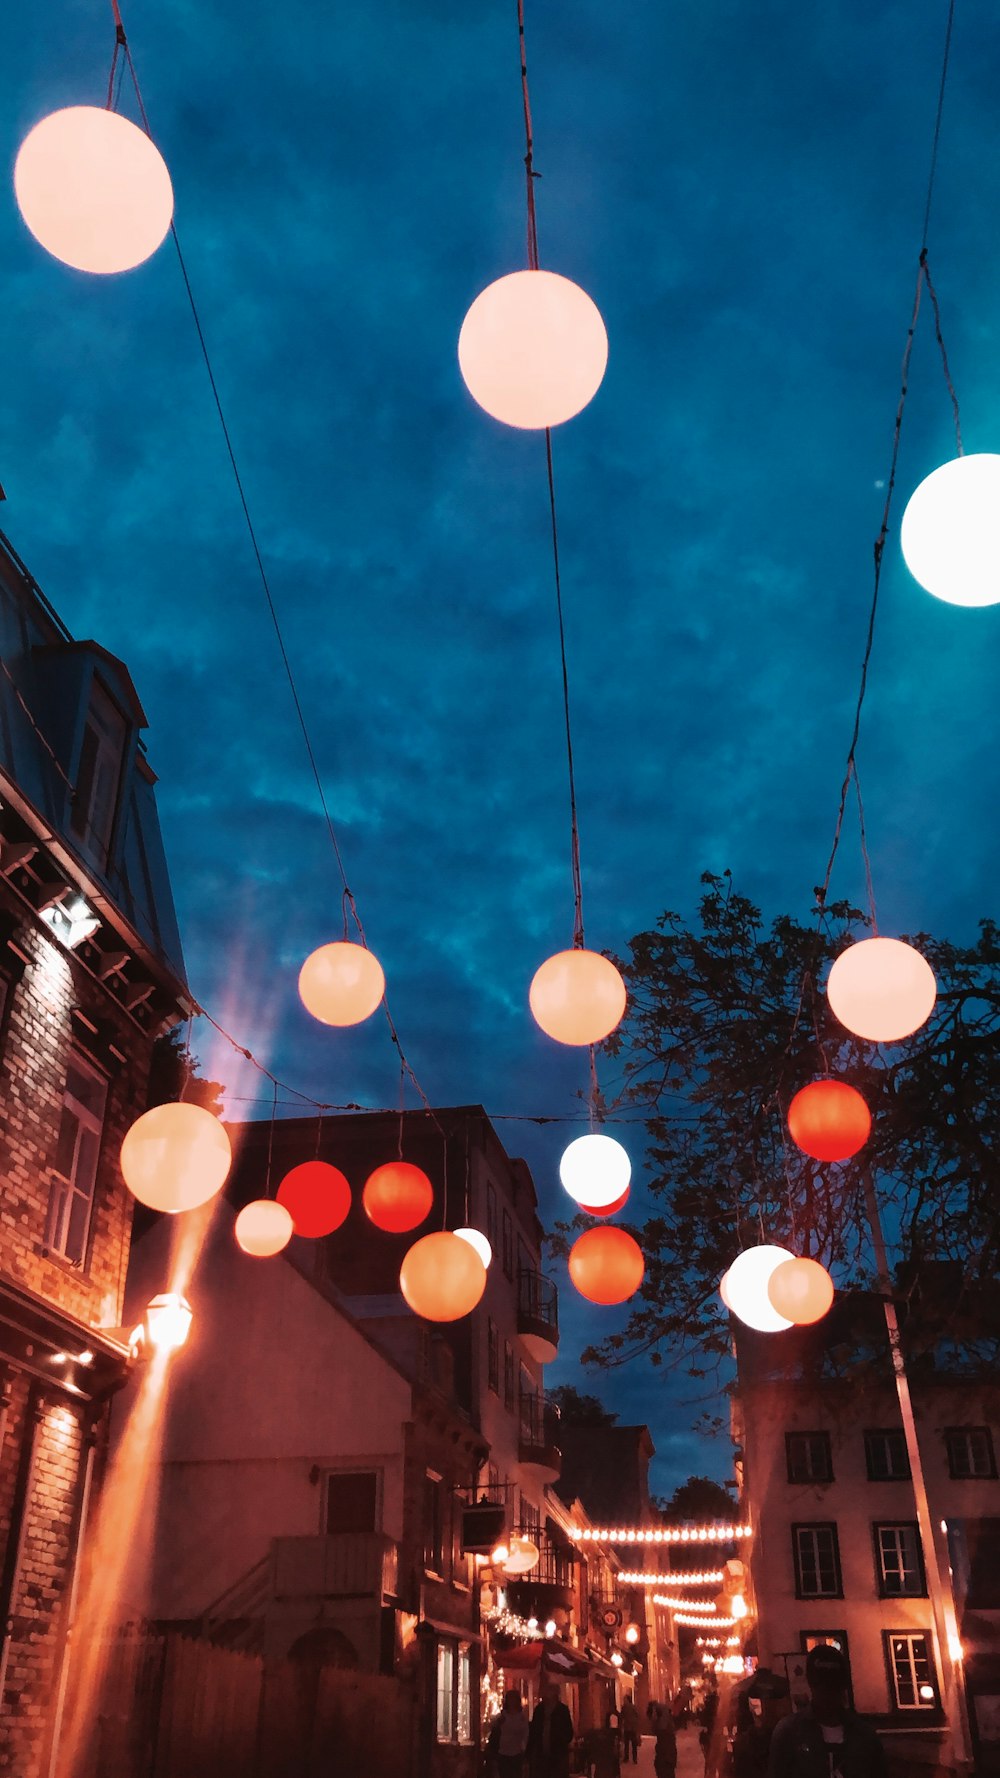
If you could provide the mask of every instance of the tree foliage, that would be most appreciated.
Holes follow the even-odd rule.
[[[689,1521],[731,1521],[734,1510],[734,1501],[726,1487],[710,1478],[702,1476],[691,1476],[676,1488],[668,1500],[658,1500],[654,1502],[667,1524],[682,1524]]]
[[[186,1027],[176,1026],[157,1040],[153,1048],[147,1095],[147,1109],[182,1099],[222,1116],[225,1088],[222,1083],[206,1079],[200,1075],[198,1059],[187,1052]]]
[[[606,1409],[597,1396],[579,1391],[572,1384],[562,1384],[547,1391],[547,1399],[558,1407],[562,1421],[565,1425],[582,1426],[615,1425],[619,1415]]]
[[[828,966],[852,939],[866,936],[864,916],[846,903],[829,905],[820,923],[804,924],[786,914],[766,926],[757,907],[734,891],[727,877],[706,875],[697,925],[689,928],[672,912],[631,941],[631,962],[622,965],[630,991],[629,1014],[609,1047],[624,1060],[624,1099],[648,1112],[653,1213],[641,1234],[648,1270],[625,1330],[583,1356],[593,1362],[614,1363],[645,1349],[656,1362],[686,1354],[693,1374],[704,1374],[695,1355],[728,1351],[728,1322],[717,1295],[719,1279],[741,1248],[768,1239],[823,1260],[841,1285],[867,1283],[873,1277],[863,1199],[863,1167],[874,1169],[889,1238],[915,1278],[925,1257],[958,1261],[969,1286],[995,1275],[1000,1261],[1000,1201],[996,1173],[1000,1134],[1000,930],[984,919],[976,943],[965,947],[921,934],[912,939],[936,971],[939,995],[929,1023],[909,1040],[881,1048],[850,1037],[831,1015],[822,988]],[[788,1102],[801,1085],[828,1072],[861,1090],[873,1114],[873,1136],[856,1160],[834,1167],[810,1161],[787,1138]]]

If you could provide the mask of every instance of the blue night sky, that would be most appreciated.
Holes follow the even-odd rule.
[[[410,1058],[431,1100],[519,1113],[572,1114],[585,1069],[532,1027],[525,990],[538,961],[572,938],[565,761],[542,437],[505,430],[475,407],[457,374],[456,337],[467,306],[487,281],[524,264],[523,142],[514,0],[368,0],[361,6],[137,0],[125,17],[153,130],[174,176],[179,231],[357,900]],[[728,0],[527,0],[542,264],[578,280],[600,305],[610,336],[609,372],[592,406],[554,436],[575,727],[588,942],[619,950],[666,906],[693,913],[702,869],[726,869],[767,912],[806,912],[825,863],[850,729],[917,252],[947,7],[944,0],[831,0],[823,7]],[[171,245],[123,278],[91,280],[50,260],[21,225],[9,188],[0,206],[2,525],[76,636],[94,636],[128,662],[150,717],[149,742],[193,992],[282,1076],[324,1100],[394,1104],[398,1077],[384,1022],[344,1035],[312,1025],[294,991],[303,955],[340,931],[339,891]],[[896,532],[907,492],[954,448],[929,313],[921,318],[860,759],[882,928],[966,937],[995,906],[997,774],[993,735],[1000,610],[963,613],[920,592],[899,562]],[[968,449],[1000,449],[1000,14],[993,0],[959,0],[930,244]],[[106,0],[54,0],[2,9],[0,125],[8,166],[25,131],[51,108],[103,99],[114,36]],[[688,1388],[640,1362],[597,1386],[657,1438],[659,1486],[728,1458],[689,1439]],[[556,1132],[501,1123],[503,1139],[533,1162],[544,1215],[556,1214]],[[563,1380],[599,1324],[565,1297]],[[201,1059],[245,1096],[261,1086],[201,1037]],[[833,889],[860,896],[860,858],[851,826]]]

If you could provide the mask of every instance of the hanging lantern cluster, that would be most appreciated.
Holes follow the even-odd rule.
[[[747,1326],[759,1332],[772,1333],[784,1331],[793,1325],[808,1325],[821,1319],[831,1307],[834,1296],[833,1282],[826,1268],[813,1259],[795,1256],[786,1249],[770,1244],[762,1244],[741,1253],[723,1276],[719,1288],[721,1298],[727,1309]]]

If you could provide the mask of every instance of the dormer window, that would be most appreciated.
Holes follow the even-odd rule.
[[[107,865],[120,789],[126,734],[126,720],[96,676],[92,683],[90,701],[82,738],[79,767],[70,820],[71,829],[82,849],[103,871]]]

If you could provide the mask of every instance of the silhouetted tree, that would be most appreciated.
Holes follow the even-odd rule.
[[[607,1047],[624,1059],[625,1100],[647,1108],[654,1211],[641,1234],[647,1273],[626,1327],[583,1356],[606,1365],[646,1350],[654,1363],[687,1355],[692,1374],[703,1375],[704,1354],[727,1354],[730,1326],[717,1294],[719,1278],[742,1248],[771,1239],[832,1266],[839,1284],[868,1284],[872,1277],[863,1194],[863,1167],[874,1169],[887,1226],[912,1287],[927,1259],[955,1261],[967,1299],[1000,1268],[1000,930],[984,919],[976,942],[966,948],[921,934],[913,940],[935,970],[939,996],[928,1024],[906,1041],[881,1048],[850,1037],[832,1016],[822,986],[828,965],[855,938],[866,936],[864,917],[847,903],[834,904],[811,926],[783,914],[766,927],[755,905],[734,891],[727,876],[705,875],[698,925],[689,928],[672,912],[631,941],[629,1015]],[[790,1142],[786,1126],[787,1105],[800,1086],[829,1071],[862,1091],[874,1116],[872,1136],[856,1160],[835,1167],[812,1162]]]
[[[724,1522],[731,1520],[734,1512],[734,1499],[725,1487],[712,1479],[702,1476],[691,1476],[679,1485],[668,1500],[656,1499],[654,1504],[668,1523],[681,1524],[687,1521],[718,1520]]]
[[[580,1392],[572,1385],[564,1384],[547,1391],[547,1398],[559,1408],[562,1422],[567,1425],[581,1425],[585,1426],[612,1425],[617,1422],[618,1415],[607,1410],[596,1396]]]
[[[187,1031],[184,1025],[174,1027],[157,1041],[153,1049],[147,1097],[147,1108],[181,1099],[200,1106],[218,1115],[222,1114],[225,1088],[221,1083],[203,1078],[198,1072],[198,1057],[187,1055]]]

